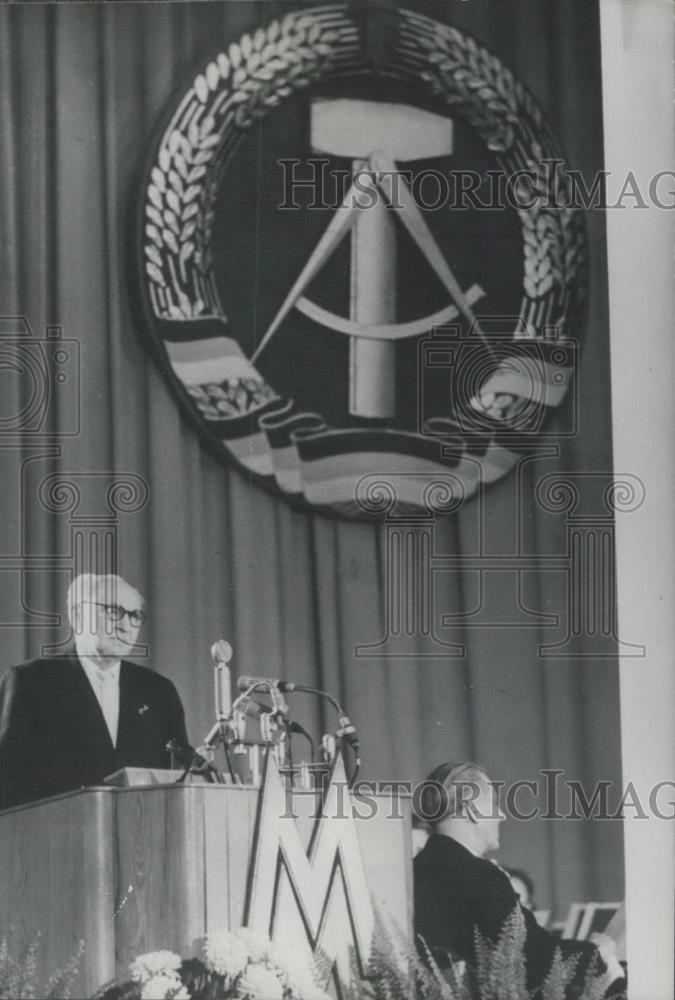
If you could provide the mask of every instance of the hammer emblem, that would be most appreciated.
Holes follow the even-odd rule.
[[[391,187],[398,172],[397,164],[447,155],[453,152],[451,119],[405,105],[352,99],[314,100],[311,109],[311,134],[313,152],[352,158],[353,181],[331,221],[282,304],[251,360],[256,361],[293,307],[320,324],[350,337],[350,387],[349,410],[353,416],[384,420],[395,416],[395,340],[422,334],[462,314],[476,331],[477,323],[472,307],[484,292],[475,284],[465,294],[433,237],[403,178],[399,175],[395,198]],[[436,313],[404,323],[396,323],[396,238],[393,210],[397,215],[447,290],[452,302]],[[302,294],[347,233],[351,231],[351,283],[349,319],[320,307]]]

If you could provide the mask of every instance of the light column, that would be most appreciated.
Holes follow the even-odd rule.
[[[646,645],[644,659],[620,658],[623,783],[632,782],[644,804],[656,783],[675,774],[675,633],[673,603],[675,577],[674,452],[675,425],[673,256],[675,212],[654,203],[673,201],[673,180],[664,175],[655,186],[656,175],[675,166],[673,131],[673,4],[668,0],[601,0],[601,22],[605,147],[607,179],[611,376],[615,473],[639,476],[645,487],[645,503],[628,518],[616,518],[617,603],[620,633]],[[649,820],[637,819],[630,810],[624,824],[626,859],[627,951],[631,1000],[673,1000],[675,820],[658,819],[649,808]],[[623,208],[613,208],[631,171],[647,207],[637,209],[635,198],[625,197]],[[670,797],[660,795],[661,812]]]

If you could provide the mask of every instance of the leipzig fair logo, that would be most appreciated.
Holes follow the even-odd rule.
[[[582,316],[586,266],[584,219],[570,197],[571,177],[539,107],[524,86],[492,53],[453,27],[405,9],[330,4],[291,12],[224,46],[183,91],[155,145],[142,191],[140,270],[146,318],[162,367],[193,424],[218,455],[301,507],[354,516],[383,509],[395,481],[396,499],[408,509],[453,510],[480,487],[501,477],[533,448],[571,385]]]

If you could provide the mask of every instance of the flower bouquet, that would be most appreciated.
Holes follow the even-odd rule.
[[[290,946],[278,947],[267,938],[246,928],[234,932],[223,930],[209,934],[204,941],[203,958],[183,959],[172,951],[157,951],[138,956],[130,965],[130,980],[107,988],[98,994],[99,1000],[330,1000],[320,984],[316,965],[302,953]]]

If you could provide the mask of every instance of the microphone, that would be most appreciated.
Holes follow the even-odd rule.
[[[216,664],[222,664],[227,665],[233,657],[233,649],[230,643],[224,639],[220,639],[211,646],[211,654]]]
[[[246,716],[258,721],[265,715],[273,712],[272,708],[268,706],[260,704],[254,701],[249,701],[243,710]]]
[[[241,691],[252,689],[256,691],[266,691],[273,687],[281,693],[304,692],[308,693],[325,694],[318,689],[300,684],[295,682],[272,678],[259,677],[246,675],[239,678],[237,682],[237,688]]]
[[[338,731],[338,735],[344,738],[352,748],[357,758],[359,757],[360,747],[359,739],[356,729],[351,721],[344,713],[339,719],[340,728]]]
[[[237,689],[242,692],[251,689],[262,691],[267,691],[273,687],[281,689],[281,686],[284,682],[274,678],[268,678],[257,676],[250,676],[246,675],[239,678],[237,682]],[[287,690],[284,686],[283,690]]]
[[[214,681],[216,717],[219,721],[230,715],[232,706],[231,691],[231,677],[228,665],[233,655],[232,645],[224,639],[220,639],[211,646],[211,654],[214,664]]]
[[[243,676],[237,680],[237,689],[248,695],[255,691],[269,694],[274,704],[274,711],[283,716],[288,716],[289,708],[283,697],[283,693],[290,690],[296,690],[295,686],[274,678]]]
[[[259,721],[276,710],[271,707],[266,705],[262,705],[257,702],[249,701],[246,705],[244,711],[247,716],[257,721]],[[302,725],[290,719],[287,724],[290,732],[305,736],[311,743],[311,738]]]
[[[189,744],[182,740],[172,738],[165,744],[165,750],[172,754],[177,763],[182,767],[189,770],[201,771],[210,769],[210,763]]]
[[[288,693],[297,692],[314,694],[329,701],[337,712],[339,721],[338,736],[345,739],[352,749],[358,762],[360,762],[360,744],[358,734],[355,727],[335,698],[327,692],[320,689],[290,681],[249,675],[238,678],[237,687],[239,691],[256,691]]]

